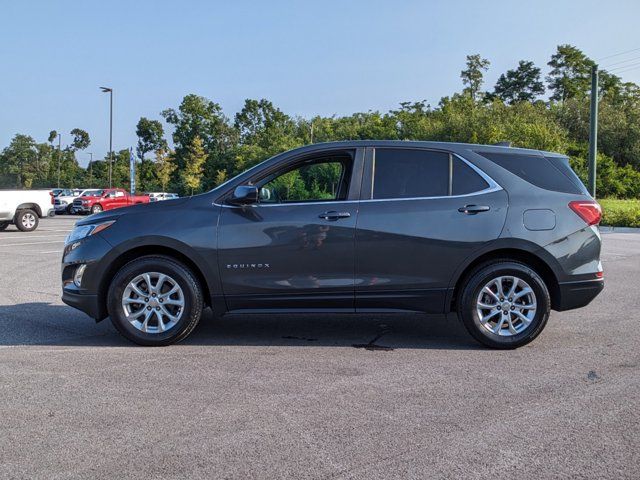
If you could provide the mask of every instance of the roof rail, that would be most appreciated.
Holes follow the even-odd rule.
[[[503,142],[499,142],[492,144],[495,146],[507,147],[511,147],[511,142],[509,141],[505,141]]]

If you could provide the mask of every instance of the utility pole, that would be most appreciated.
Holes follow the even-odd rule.
[[[590,109],[590,122],[589,145],[589,176],[588,181],[589,187],[589,192],[594,199],[596,195],[597,147],[598,113],[598,65],[593,65],[591,69],[591,86]]]
[[[61,134],[58,134],[58,138],[59,142],[58,147],[58,163],[57,182],[57,188],[60,188],[61,168]]]
[[[109,148],[109,188],[112,188],[112,169],[113,159],[112,142],[113,120],[113,89],[108,87],[100,87],[103,93],[110,93],[110,119]]]

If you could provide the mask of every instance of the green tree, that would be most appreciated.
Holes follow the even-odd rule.
[[[204,165],[206,161],[206,153],[205,153],[202,139],[197,135],[193,140],[186,153],[185,158],[185,166],[180,172],[185,191],[189,192],[192,195],[201,188]]]
[[[142,116],[136,126],[136,134],[138,138],[137,147],[136,149],[138,157],[142,160],[144,160],[145,153],[167,148],[167,143],[164,137],[164,131],[161,122],[157,120],[150,120]]]
[[[477,101],[480,96],[480,90],[484,81],[484,74],[488,69],[490,65],[490,61],[481,57],[479,54],[475,54],[466,56],[466,69],[461,71],[460,76],[466,88],[465,90],[473,101]]]
[[[493,95],[505,102],[511,104],[518,102],[526,101],[530,102],[534,100],[545,92],[544,85],[541,80],[541,72],[540,68],[536,67],[533,62],[521,60],[515,70],[509,70],[500,76],[494,88]]]
[[[162,191],[167,191],[169,184],[176,169],[176,166],[172,157],[172,153],[162,148],[155,151],[155,175],[161,187]]]
[[[88,133],[84,130],[78,128],[74,128],[70,133],[73,139],[71,145],[71,147],[74,151],[86,149],[90,144],[90,138]]]
[[[37,172],[36,165],[38,151],[34,139],[28,135],[16,134],[13,138],[9,146],[4,149],[0,155],[0,174],[4,180],[3,183],[19,188],[30,188]]]
[[[549,89],[552,91],[551,100],[563,102],[571,98],[585,99],[590,90],[590,72],[594,62],[590,59],[579,49],[573,46],[565,44],[566,45],[559,45],[548,63],[551,70],[546,78]]]

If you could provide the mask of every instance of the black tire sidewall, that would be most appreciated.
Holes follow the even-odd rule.
[[[149,346],[164,346],[180,341],[191,332],[199,320],[203,309],[202,293],[199,284],[190,270],[183,265],[169,258],[155,256],[153,257],[142,257],[123,266],[114,277],[109,288],[108,297],[108,309],[112,323],[121,334],[134,343]],[[125,288],[132,279],[145,272],[155,272],[164,273],[172,277],[182,288],[185,300],[185,305],[183,314],[177,325],[165,332],[156,334],[145,333],[138,330],[127,320],[122,309],[121,301]]]
[[[534,270],[523,264],[515,262],[502,261],[494,264],[486,265],[472,274],[463,289],[459,309],[459,316],[470,334],[481,343],[492,348],[513,349],[529,343],[539,335],[546,325],[550,312],[550,298],[548,290],[543,280]],[[518,277],[527,282],[535,294],[537,306],[536,314],[529,327],[522,332],[513,336],[503,337],[491,333],[481,324],[476,308],[476,300],[481,290],[492,278],[509,275]]]
[[[21,231],[26,232],[30,232],[36,230],[39,224],[39,219],[37,214],[35,211],[28,209],[22,210],[16,215],[15,224],[17,228]],[[35,222],[33,228],[27,228],[23,226],[22,221],[23,217],[28,214],[32,214],[35,218]]]
[[[2,221],[4,222],[0,222],[0,231],[2,231],[6,229],[10,223],[11,222],[6,221]]]

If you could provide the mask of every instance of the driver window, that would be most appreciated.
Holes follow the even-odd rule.
[[[284,172],[279,172],[258,183],[260,199],[260,203],[280,203],[303,202],[333,201],[346,199],[351,166],[351,157],[336,158],[332,157],[308,161]]]

